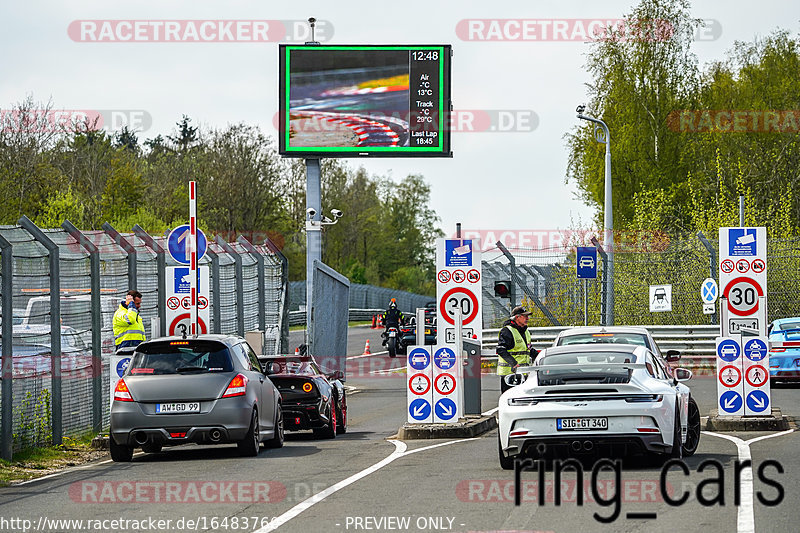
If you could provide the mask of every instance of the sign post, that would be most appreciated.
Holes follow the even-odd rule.
[[[721,309],[721,318],[722,336],[729,336],[745,329],[755,330],[761,336],[766,336],[767,320],[766,303],[767,287],[767,246],[766,227],[724,227],[719,229]]]

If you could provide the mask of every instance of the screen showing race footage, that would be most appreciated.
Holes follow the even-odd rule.
[[[449,128],[446,121],[450,114],[450,66],[451,46],[445,45],[397,46],[393,45],[350,46],[280,45],[279,151],[283,155],[301,157],[352,157],[369,156],[398,157],[451,157]]]

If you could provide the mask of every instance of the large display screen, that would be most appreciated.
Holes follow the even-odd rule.
[[[391,157],[450,156],[450,129],[446,121],[451,114],[450,79],[451,46],[447,45],[422,45],[418,46],[374,45],[321,46],[317,45],[280,45],[279,108],[279,150],[282,155],[300,157],[351,157],[372,156]]]

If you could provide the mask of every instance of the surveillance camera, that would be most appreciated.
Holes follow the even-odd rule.
[[[309,217],[309,218],[313,218],[316,214],[316,212],[315,208],[311,207],[307,208],[307,213]]]
[[[585,104],[581,104],[577,106],[576,111],[577,113],[581,113],[582,114],[585,110],[586,107]]]
[[[342,211],[337,209],[333,209],[332,208],[331,213],[335,218],[341,218],[343,215]]]
[[[314,17],[310,17],[308,20],[308,22],[312,24],[316,22],[316,19]]]

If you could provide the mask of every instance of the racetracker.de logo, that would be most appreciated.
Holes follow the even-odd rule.
[[[671,131],[682,133],[786,133],[795,134],[800,132],[800,110],[677,110],[671,112],[667,118],[667,124]]]
[[[463,19],[456,24],[456,34],[459,39],[466,41],[498,41],[553,42],[557,41],[572,42],[579,42],[609,40],[628,41],[667,41],[675,35],[676,29],[669,21],[657,19],[649,20],[605,19]],[[721,24],[713,19],[705,19],[694,31],[694,41],[715,41],[721,36],[722,30]]]
[[[306,21],[296,20],[248,20],[209,19],[205,20],[73,20],[66,30],[71,41],[99,43],[121,42],[154,43],[177,42],[195,43],[204,42],[237,42],[242,43],[265,42],[304,42],[311,39],[311,29]],[[333,25],[328,21],[320,20],[315,23],[314,39],[319,42],[325,42],[333,38]]]
[[[22,111],[15,109],[0,109],[0,129],[5,133],[23,132],[32,133],[52,133],[94,131],[101,130],[108,132],[117,131],[125,127],[132,131],[141,133],[150,129],[153,122],[152,117],[149,112],[142,110],[121,109],[115,110],[70,110],[30,109]]]

